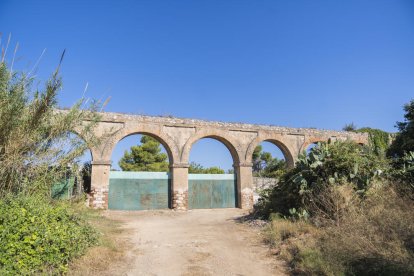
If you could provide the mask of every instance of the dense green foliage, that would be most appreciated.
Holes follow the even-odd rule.
[[[119,165],[123,171],[142,171],[165,172],[169,170],[168,158],[167,154],[161,152],[161,144],[155,139],[147,135],[142,135],[142,136],[140,141],[142,145],[132,146],[129,152],[125,151],[124,155],[119,162]]]
[[[394,183],[395,187],[400,194],[413,200],[414,200],[414,152],[409,152],[404,154],[401,158],[393,159],[392,163],[393,167],[391,171],[390,170],[390,175]]]
[[[356,130],[356,132],[367,133],[368,133],[369,137],[370,146],[373,151],[378,155],[384,155],[388,149],[390,145],[390,133],[384,131],[379,129],[375,129],[367,127],[366,127]]]
[[[224,174],[225,172],[224,170],[219,167],[210,167],[206,168],[199,164],[194,162],[191,162],[188,170],[190,174]]]
[[[387,151],[388,150],[391,143],[391,134],[382,130],[378,129],[374,129],[369,127],[365,127],[361,128],[358,129],[354,123],[349,123],[351,124],[346,124],[343,128],[344,131],[347,131],[363,133],[368,133],[369,137],[369,143],[370,149],[374,151],[377,155],[384,155]]]
[[[264,152],[262,146],[258,145],[255,149],[253,153],[252,159],[253,163],[253,175],[259,177],[278,178],[286,172],[286,165],[285,161],[277,158],[273,158],[270,152]]]
[[[390,156],[395,157],[395,156],[399,157],[403,156],[405,152],[414,151],[414,100],[412,100],[404,106],[405,113],[403,122],[397,122],[397,126],[399,131],[392,144],[388,152]]]
[[[309,154],[300,156],[294,168],[281,177],[280,182],[277,187],[271,189],[266,191],[258,206],[259,212],[267,217],[270,213],[275,212],[290,216],[293,212],[310,213],[309,206],[318,207],[324,212],[326,216],[334,219],[335,213],[316,199],[332,186],[348,184],[352,184],[354,188],[360,195],[364,194],[371,184],[372,180],[388,169],[388,162],[383,158],[379,157],[366,147],[360,146],[352,142],[342,142],[337,141],[318,143],[317,147],[312,148]]]
[[[72,212],[68,203],[58,202],[53,203],[40,196],[10,196],[0,200],[0,274],[5,275],[25,275],[37,273],[54,274],[59,274],[66,271],[68,262],[74,257],[81,255],[89,246],[96,244],[98,237],[97,233],[77,215]]]

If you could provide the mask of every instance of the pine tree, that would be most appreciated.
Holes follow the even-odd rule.
[[[160,142],[151,137],[143,134],[140,141],[142,145],[132,146],[130,151],[125,151],[124,155],[119,162],[119,165],[123,171],[146,171],[161,172],[165,172],[169,170],[168,156],[164,153],[161,152]]]

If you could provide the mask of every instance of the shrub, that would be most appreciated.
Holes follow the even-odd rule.
[[[405,113],[403,122],[397,122],[396,126],[399,131],[396,135],[390,147],[387,152],[389,156],[396,157],[394,156],[402,157],[405,153],[410,151],[414,151],[414,98],[410,102],[404,105],[404,109]]]
[[[65,272],[69,261],[73,258],[81,255],[88,247],[97,242],[98,238],[97,232],[72,211],[68,203],[58,202],[50,202],[38,196],[8,196],[0,201],[0,274],[24,275],[37,273],[58,274]]]
[[[293,221],[285,219],[272,219],[271,223],[266,232],[266,240],[276,247],[276,251],[291,267],[293,275],[414,275],[414,219],[412,211],[414,207],[413,201],[401,197],[393,190],[392,185],[374,186],[367,191],[365,200],[355,204],[352,208],[348,208],[344,213],[340,224],[322,227],[317,227],[309,222],[300,221]]]
[[[338,267],[344,267],[346,274],[353,275],[414,275],[414,219],[412,211],[414,207],[413,201],[402,199],[394,190],[389,187],[372,188],[366,199],[359,207],[347,213],[339,227],[331,227],[324,229],[324,233],[319,242],[319,247],[325,258]]]
[[[318,244],[318,240],[321,230],[308,222],[301,220],[294,221],[276,216],[272,216],[271,223],[265,228],[265,240],[274,248],[273,251],[285,261],[287,262],[291,269],[291,274],[296,275],[338,275],[342,271],[343,271],[341,267],[334,267],[331,264],[322,253]]]
[[[400,194],[413,200],[414,200],[414,152],[407,152],[409,153],[404,153],[403,157],[394,159],[393,162],[393,168],[390,174],[393,181],[397,190]]]
[[[390,145],[391,139],[391,134],[382,130],[378,129],[368,128],[370,127],[366,127],[355,130],[355,132],[368,133],[369,137],[369,141],[370,147],[374,152],[375,154],[380,155],[385,155]]]
[[[312,148],[308,155],[303,154],[297,162],[295,168],[283,175],[278,185],[270,190],[264,191],[263,196],[256,207],[258,214],[264,217],[268,217],[270,213],[279,213],[286,216],[290,216],[293,209],[296,210],[295,214],[303,215],[305,211],[313,216],[312,212],[323,213],[327,219],[337,220],[338,215],[335,211],[337,206],[332,197],[338,197],[340,192],[345,193],[346,189],[341,190],[336,187],[347,185],[357,192],[359,195],[363,196],[372,183],[380,174],[388,169],[389,165],[387,160],[378,156],[367,147],[363,147],[351,141],[320,142],[317,147]],[[326,195],[325,199],[321,195]],[[340,200],[349,200],[344,198]]]
[[[274,214],[271,218],[271,222],[267,226],[265,230],[266,234],[266,241],[272,245],[272,246],[276,246],[280,244],[286,240],[290,238],[296,238],[302,235],[309,234],[316,231],[315,227],[308,223],[302,220],[292,221],[288,219],[282,218]]]

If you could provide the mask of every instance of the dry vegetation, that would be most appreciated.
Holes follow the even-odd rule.
[[[310,221],[292,221],[284,218],[274,217],[266,230],[266,240],[272,245],[274,253],[289,263],[292,275],[414,275],[414,204],[411,200],[403,198],[392,189],[388,187],[376,187],[368,194],[366,199],[358,205],[345,209],[340,223],[315,227],[320,222]],[[349,197],[348,193],[344,193],[344,197]],[[338,193],[334,196],[338,197]]]
[[[123,237],[128,233],[123,229],[121,227],[121,222],[107,216],[106,215],[105,211],[89,209],[83,206],[78,206],[77,208],[78,212],[82,212],[82,216],[89,221],[92,226],[100,232],[101,236],[99,245],[89,248],[86,253],[80,258],[73,261],[69,266],[69,270],[68,275],[113,275],[114,270],[118,272],[125,270],[127,259],[126,253],[128,244],[126,239]]]
[[[395,155],[388,157],[380,151],[376,151],[371,147],[359,147],[351,142],[320,143],[307,155],[301,156],[293,169],[282,176],[278,186],[266,192],[257,206],[256,214],[272,220],[266,230],[266,240],[272,245],[274,253],[286,261],[290,267],[292,275],[414,275],[414,152],[409,152],[400,157]]]

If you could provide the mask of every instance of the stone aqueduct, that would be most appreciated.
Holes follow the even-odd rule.
[[[311,144],[319,141],[334,140],[352,140],[361,144],[366,144],[369,137],[365,134],[303,128],[292,128],[273,126],[236,123],[228,123],[166,117],[131,115],[102,112],[100,120],[93,131],[97,137],[103,137],[98,145],[90,147],[92,155],[92,166],[91,193],[89,197],[89,204],[95,208],[107,208],[108,204],[109,177],[111,165],[111,155],[117,143],[125,137],[136,134],[145,134],[156,138],[165,148],[168,154],[170,163],[172,207],[177,210],[186,210],[188,201],[188,178],[189,154],[193,144],[203,138],[213,138],[223,143],[229,150],[233,159],[237,182],[237,200],[239,208],[248,209],[252,207],[253,197],[252,155],[255,147],[264,141],[271,142],[280,148],[284,156],[288,166],[292,167],[297,159],[298,155]]]

